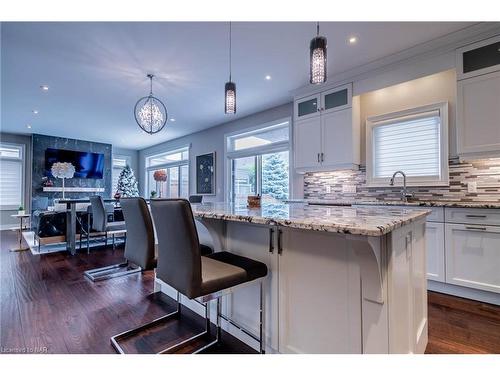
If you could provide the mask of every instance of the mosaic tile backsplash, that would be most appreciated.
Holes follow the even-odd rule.
[[[414,193],[416,201],[449,201],[472,202],[500,202],[500,158],[492,158],[488,159],[474,160],[459,163],[458,159],[449,159],[449,187],[408,187],[408,191]],[[304,198],[318,200],[348,200],[356,199],[369,201],[380,200],[399,200],[401,187],[397,186],[393,188],[372,188],[366,186],[366,171],[364,167],[357,171],[348,170],[331,172],[318,172],[304,174]],[[343,193],[343,185],[356,185],[356,193]],[[473,193],[468,192],[468,182],[477,182],[477,192]],[[330,191],[326,192],[329,186]]]

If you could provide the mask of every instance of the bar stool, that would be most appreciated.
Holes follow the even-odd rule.
[[[203,197],[202,195],[190,195],[188,199],[190,203],[202,203]]]
[[[121,263],[86,271],[84,273],[86,277],[93,281],[99,281],[117,277],[125,276],[151,269],[156,268],[154,230],[153,225],[149,210],[146,201],[142,198],[122,198],[120,201],[125,221],[124,223],[127,233],[127,237],[124,254],[126,261]]]
[[[205,315],[206,325],[205,330],[179,343],[162,350],[158,353],[169,353],[179,349],[205,335],[210,336],[209,302],[217,299],[216,339],[193,353],[197,353],[211,346],[219,343],[221,338],[221,318],[225,318],[221,312],[221,300],[222,296],[232,293],[236,288],[243,287],[256,282],[260,283],[259,335],[258,340],[261,354],[265,351],[263,282],[268,270],[265,264],[251,259],[227,252],[220,252],[205,256],[201,256],[198,236],[190,203],[184,199],[160,199],[151,201],[151,209],[158,239],[158,262],[156,272],[156,277],[177,290],[177,310],[144,325],[111,337],[111,342],[116,351],[123,354],[125,350],[119,345],[120,341],[171,319],[180,317],[180,294],[203,305],[205,309]]]

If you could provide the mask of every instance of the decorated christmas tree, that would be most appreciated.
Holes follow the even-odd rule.
[[[121,197],[139,197],[138,184],[133,171],[127,164],[120,173],[117,185],[117,193],[119,193]]]
[[[262,194],[265,195],[267,194],[278,200],[288,199],[289,192],[288,185],[288,163],[279,154],[275,153],[268,156],[263,157],[262,176]]]

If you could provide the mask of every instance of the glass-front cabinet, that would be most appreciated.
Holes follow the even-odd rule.
[[[321,94],[316,94],[318,95],[313,95],[302,98],[295,101],[295,119],[305,119],[313,117],[318,116],[320,111],[321,105]]]
[[[295,109],[294,111],[296,120],[302,120],[318,116],[322,113],[326,113],[341,110],[348,108],[352,105],[351,99],[352,95],[352,84],[350,83],[345,85],[336,87],[319,93],[301,98],[295,100]]]
[[[457,49],[456,57],[457,75],[457,79],[460,80],[495,72],[500,70],[500,35],[497,36]]]

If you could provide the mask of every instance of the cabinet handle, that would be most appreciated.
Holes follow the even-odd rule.
[[[274,229],[272,228],[270,228],[269,237],[269,251],[270,253],[274,253]]]
[[[485,218],[488,216],[484,215],[480,215],[470,214],[466,214],[466,217],[469,218]]]
[[[321,162],[324,162],[324,154],[322,151],[321,156]]]
[[[478,230],[485,231],[488,229],[485,227],[479,227],[473,226],[475,227],[470,226],[466,226],[465,228],[471,230]]]
[[[278,254],[281,255],[282,255],[283,250],[282,245],[282,230],[280,229],[278,229]]]
[[[320,161],[320,153],[317,153],[317,160],[319,164]]]

